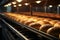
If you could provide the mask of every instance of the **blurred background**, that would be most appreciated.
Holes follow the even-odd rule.
[[[21,2],[18,0],[19,1],[13,0],[0,0],[0,12],[31,12],[32,9],[32,12],[40,12],[53,13],[59,14],[60,12],[60,0],[22,0]]]

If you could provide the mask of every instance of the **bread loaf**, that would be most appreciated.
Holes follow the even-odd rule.
[[[39,30],[39,29],[41,25],[38,23],[33,23],[29,24],[29,26],[35,28]]]
[[[44,24],[46,25],[42,25],[39,30],[45,32],[47,32],[48,29],[52,27],[53,27],[53,26],[49,24]]]
[[[56,37],[59,38],[60,31],[60,27],[52,27],[48,29],[47,32],[47,33]]]

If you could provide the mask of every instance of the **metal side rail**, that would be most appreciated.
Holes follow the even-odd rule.
[[[17,23],[16,24],[21,26],[22,27],[27,29],[39,35],[40,36],[44,37],[50,40],[59,40],[59,39],[53,36],[48,34],[41,31],[38,31],[37,29],[30,27],[27,26],[17,22],[13,20],[9,19],[4,16],[5,18],[6,19],[13,22],[13,23]]]
[[[0,40],[12,40],[11,35],[9,37],[9,34],[5,28],[2,28],[6,26],[2,23],[1,19],[0,18],[0,25],[2,29],[0,31],[1,36],[0,34],[1,37],[0,38],[3,38],[1,39]]]
[[[5,29],[6,27],[10,28],[10,30],[14,32],[20,39],[18,40],[30,40],[27,38],[19,32],[9,24],[4,20],[2,18],[2,22],[6,25]]]

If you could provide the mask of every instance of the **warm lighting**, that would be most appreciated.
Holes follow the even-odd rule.
[[[26,6],[30,4],[29,3],[25,3]]]
[[[51,5],[49,5],[49,7],[54,7]]]
[[[37,4],[41,3],[41,1],[36,1]]]
[[[12,5],[15,7],[16,7],[16,5]]]
[[[12,4],[16,4],[16,2],[12,2]]]
[[[7,7],[5,4],[4,7]]]
[[[11,6],[11,3],[9,3],[8,6]]]
[[[60,4],[57,6],[60,7]]]
[[[22,4],[18,4],[18,6],[22,6]]]
[[[22,0],[15,0],[18,2],[22,2]]]
[[[8,5],[4,5],[4,7],[8,7]]]

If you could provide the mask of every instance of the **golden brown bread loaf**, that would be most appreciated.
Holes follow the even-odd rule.
[[[39,29],[41,25],[38,23],[33,23],[29,24],[29,26],[35,28],[39,30]]]
[[[43,21],[38,21],[36,22],[42,24],[40,25],[51,24],[49,22]]]
[[[25,22],[29,19],[27,17],[26,19],[23,19],[20,21],[23,25],[24,23]]]
[[[49,22],[53,25],[57,23],[59,21],[57,20],[53,20]]]
[[[60,26],[60,22],[58,22],[53,26],[55,27],[56,26]]]
[[[60,27],[52,27],[48,29],[47,32],[47,33],[56,37],[59,38],[60,31]]]
[[[29,25],[30,23],[34,23],[39,20],[32,18],[31,18],[27,20],[27,22],[26,20],[24,24]]]
[[[33,21],[28,21],[23,24],[28,25],[35,22]]]
[[[44,24],[46,25],[42,25],[39,30],[45,32],[47,32],[48,29],[52,27],[53,27],[53,26],[49,24]]]
[[[42,21],[44,21],[48,22],[52,20],[53,19],[45,19]]]

